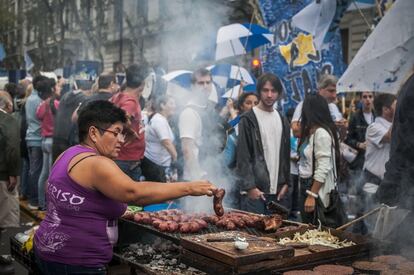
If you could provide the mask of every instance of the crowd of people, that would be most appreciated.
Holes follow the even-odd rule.
[[[188,196],[212,195],[216,187],[208,181],[213,173],[225,173],[231,175],[230,185],[223,186],[228,190],[227,204],[231,207],[262,214],[269,213],[268,202],[273,201],[290,210],[290,218],[305,222],[336,227],[345,223],[352,208],[341,200],[341,195],[355,195],[361,203],[354,209],[356,215],[361,215],[376,203],[374,196],[386,172],[386,164],[390,156],[391,130],[397,103],[395,96],[361,91],[352,113],[342,114],[337,105],[335,76],[321,75],[316,92],[307,94],[294,110],[281,111],[274,108],[283,96],[283,86],[279,76],[266,72],[257,79],[256,92],[239,91],[237,99],[228,99],[224,106],[219,105],[211,73],[206,69],[195,70],[191,80],[191,92],[186,102],[180,102],[171,94],[167,93],[167,85],[159,79],[148,98],[142,98],[149,71],[138,64],[127,67],[124,83],[118,84],[114,73],[102,73],[95,82],[84,80],[76,82],[77,86],[65,93],[61,92],[65,81],[62,77],[50,78],[40,75],[0,92],[0,144],[2,153],[0,159],[0,228],[19,225],[19,198],[28,201],[29,208],[47,212],[46,216],[35,236],[35,250],[42,270],[61,270],[68,266],[100,269],[110,260],[112,242],[116,238],[114,234],[115,220],[123,214],[127,204],[145,205]],[[355,231],[366,234],[372,225],[363,223]],[[95,231],[90,238],[82,232],[90,232],[93,227]]]

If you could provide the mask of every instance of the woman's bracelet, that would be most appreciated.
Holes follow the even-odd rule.
[[[315,198],[316,199],[319,197],[318,194],[315,193],[309,190],[306,190],[306,194],[307,194]]]

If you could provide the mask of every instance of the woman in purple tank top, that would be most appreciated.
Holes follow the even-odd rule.
[[[131,203],[142,206],[166,201],[189,195],[193,196],[212,195],[216,187],[207,181],[182,182],[172,183],[142,182],[138,184],[120,170],[113,160],[117,157],[122,145],[135,137],[134,133],[126,129],[127,120],[125,112],[108,101],[96,101],[87,105],[80,113],[78,123],[80,144],[72,147],[62,153],[53,166],[49,176],[46,194],[47,204],[47,213],[35,235],[34,240],[35,256],[42,274],[106,274],[106,264],[112,259],[112,245],[116,243],[118,234],[117,219],[126,211],[127,203]]]

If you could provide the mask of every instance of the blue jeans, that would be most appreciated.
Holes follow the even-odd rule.
[[[140,181],[141,175],[142,175],[141,168],[141,161],[127,161],[117,160],[115,161],[119,168],[132,179],[135,181]]]
[[[43,275],[82,275],[80,274],[89,275],[103,275],[107,274],[107,270],[105,266],[99,267],[88,267],[68,265],[64,264],[46,261],[43,260],[35,254],[36,256],[36,262],[38,267]]]
[[[42,153],[43,155],[42,150],[40,146],[30,146],[29,148],[28,146],[29,162],[29,171],[28,200],[31,205],[37,206],[38,204],[38,183],[40,175],[42,168],[42,157],[43,159]]]
[[[24,157],[22,157],[21,160],[21,172],[20,177],[21,175],[20,192],[21,196],[28,198],[29,196],[29,159]]]
[[[300,180],[300,188],[299,205],[301,214],[302,222],[307,224],[311,223],[311,225],[314,221],[315,212],[305,212],[304,208],[304,204],[306,199],[308,195],[305,190],[310,190],[312,186],[313,182],[313,177],[305,179],[303,178],[298,179]]]
[[[44,209],[46,206],[45,200],[45,196],[46,184],[49,176],[49,172],[52,165],[52,147],[53,139],[50,137],[46,138],[43,138],[42,142],[43,162],[42,168],[38,183],[38,203],[39,207]]]

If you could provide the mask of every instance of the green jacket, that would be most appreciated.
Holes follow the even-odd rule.
[[[0,111],[0,180],[8,180],[10,176],[20,176],[20,138],[19,125],[17,120],[10,115]]]

